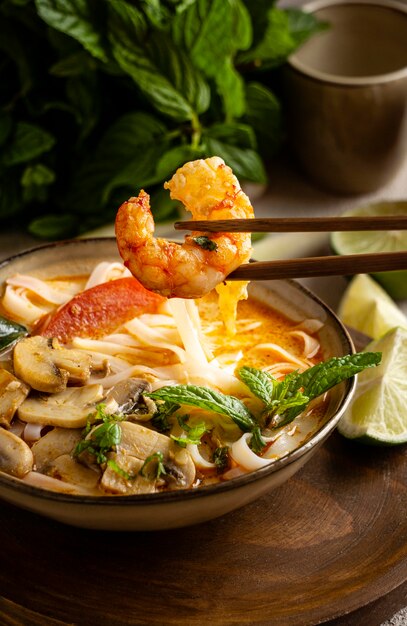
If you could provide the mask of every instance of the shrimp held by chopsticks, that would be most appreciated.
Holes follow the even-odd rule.
[[[167,297],[198,298],[209,292],[241,264],[249,260],[252,251],[250,233],[209,233],[195,232],[186,236],[183,245],[154,237],[154,222],[149,203],[149,195],[142,190],[137,198],[133,197],[120,206],[116,219],[116,234],[119,251],[125,264],[144,287]],[[255,217],[249,200],[232,171],[219,156],[206,159],[189,162],[177,170],[171,180],[163,185],[170,190],[171,198],[181,201],[187,210],[191,212],[194,219],[226,219]]]

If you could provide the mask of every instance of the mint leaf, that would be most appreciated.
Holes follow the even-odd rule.
[[[72,37],[77,40],[95,57],[103,61],[107,61],[107,56],[103,46],[101,36],[94,23],[95,19],[91,12],[90,8],[91,4],[85,0],[35,0],[38,15],[50,26]]]
[[[278,384],[267,372],[254,368],[245,366],[236,371],[239,377],[248,387],[252,393],[263,401],[267,406],[272,401],[274,393],[274,383]]]
[[[48,214],[35,219],[30,222],[28,229],[29,232],[36,237],[47,240],[55,240],[73,237],[76,231],[78,220],[77,216],[70,214]]]
[[[239,147],[239,148],[256,149],[257,145],[256,137],[254,132],[252,126],[241,122],[228,122],[224,123],[217,123],[205,128],[205,136],[218,140],[229,145]]]
[[[306,40],[316,33],[329,28],[329,23],[319,21],[312,13],[293,8],[286,8],[285,10],[288,20],[289,29],[296,46],[303,44]]]
[[[50,150],[54,145],[55,139],[50,133],[38,126],[27,122],[18,122],[13,133],[4,147],[0,158],[0,162],[6,166],[10,166],[29,161]]]
[[[262,183],[266,182],[267,178],[262,160],[259,154],[255,151],[251,149],[243,149],[220,141],[209,136],[204,135],[203,139],[205,147],[206,153],[211,156],[220,156],[232,169],[238,179]]]
[[[263,37],[254,48],[240,53],[238,59],[239,63],[247,63],[252,62],[257,66],[262,66],[263,68],[276,66],[282,63],[285,58],[296,48],[296,43],[294,38],[291,33],[289,17],[283,9],[271,8],[267,14],[267,27]]]
[[[298,375],[297,386],[303,387],[305,393],[312,399],[324,393],[337,384],[357,374],[367,368],[377,366],[381,360],[381,353],[363,352],[353,354],[340,357],[334,357],[324,362],[318,364],[306,370],[302,373]]]
[[[151,480],[159,479],[161,475],[165,474],[167,473],[164,465],[163,452],[159,451],[152,454],[146,458],[139,472],[140,475]]]
[[[201,158],[203,155],[202,149],[194,147],[190,145],[181,145],[170,149],[162,154],[157,163],[155,173],[155,177],[156,181],[170,178],[176,170],[186,162],[190,160]]]
[[[111,1],[109,7],[108,35],[114,57],[123,71],[129,74],[156,109],[165,115],[180,121],[192,120],[196,114],[194,109],[189,103],[183,93],[173,86],[165,74],[161,73],[161,69],[155,65],[153,59],[148,56],[144,38],[144,24],[140,12],[129,4],[120,0]],[[174,65],[177,59],[175,49],[168,49],[168,56]]]
[[[259,150],[262,155],[274,156],[280,146],[282,138],[282,116],[281,105],[273,93],[265,86],[260,83],[251,82],[246,85],[246,94],[247,108],[244,119],[251,126],[255,133]]]
[[[153,426],[160,432],[168,432],[171,428],[171,423],[169,419],[174,412],[180,408],[180,404],[173,404],[168,402],[166,403],[158,404],[157,409],[153,416],[151,421]]]
[[[123,421],[124,417],[120,415],[106,415],[103,404],[99,404],[96,408],[95,414],[89,418],[87,425],[82,434],[82,439],[76,446],[73,452],[73,456],[79,456],[82,452],[86,451],[93,456],[98,464],[102,464],[107,462],[107,453],[120,444],[122,433],[119,422]],[[98,420],[103,423],[97,424]]]
[[[186,433],[186,435],[182,435],[178,437],[171,434],[170,437],[180,446],[185,448],[189,444],[194,445],[198,445],[201,443],[201,439],[206,432],[208,432],[205,422],[201,422],[192,426],[188,425],[186,420],[180,416],[178,418],[178,422],[181,427]]]
[[[222,447],[217,447],[213,454],[213,461],[219,473],[223,473],[227,469],[229,465],[229,449],[226,445]]]
[[[255,428],[257,424],[246,406],[238,399],[232,396],[229,396],[208,388],[191,385],[177,385],[164,387],[146,395],[154,399],[181,405],[194,406],[214,412],[231,418],[239,427],[243,432],[249,432]]]
[[[27,329],[23,326],[4,317],[0,316],[0,351],[14,343],[18,339],[27,335],[28,333]]]
[[[208,237],[206,236],[199,236],[193,238],[193,241],[202,248],[210,251],[214,251],[217,250],[218,246],[215,242]]]
[[[334,357],[324,362],[322,362],[302,372],[291,375],[290,383],[289,396],[295,396],[302,388],[304,396],[311,400],[323,394],[336,385],[343,381],[352,377],[367,368],[377,366],[381,360],[381,353],[363,352],[340,357]],[[289,423],[303,411],[306,405],[299,404],[293,407],[287,406],[282,411],[278,410],[279,414],[279,418],[273,422],[273,427],[279,427]]]

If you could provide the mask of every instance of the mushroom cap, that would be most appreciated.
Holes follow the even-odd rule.
[[[89,378],[92,358],[82,351],[63,348],[56,339],[50,339],[40,336],[34,336],[20,340],[14,348],[13,359],[14,371],[17,376],[31,386],[35,390],[48,393],[57,393],[63,391],[69,381],[84,384]]]
[[[27,444],[19,437],[13,433],[2,428],[0,428],[0,470],[16,477],[21,478],[33,469],[33,455],[31,450]]]

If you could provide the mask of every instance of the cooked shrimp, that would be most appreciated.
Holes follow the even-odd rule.
[[[251,241],[249,233],[209,233],[195,232],[186,236],[183,245],[154,237],[154,222],[150,207],[148,194],[142,190],[137,198],[133,197],[121,205],[116,216],[116,232],[118,247],[125,264],[146,288],[168,297],[197,298],[209,292],[240,264],[249,260],[251,253]],[[171,198],[181,201],[195,219],[222,219],[254,217],[253,209],[248,198],[231,170],[220,157],[212,157],[205,160],[192,161],[179,168],[170,181],[163,186],[170,190]]]

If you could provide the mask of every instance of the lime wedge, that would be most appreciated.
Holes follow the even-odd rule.
[[[394,327],[399,326],[407,328],[407,318],[382,287],[366,274],[360,274],[353,278],[345,291],[338,308],[338,314],[340,318],[344,323],[369,336],[376,340]]]
[[[403,251],[407,251],[407,231],[395,230],[383,231],[343,232],[334,232],[331,237],[331,246],[336,253],[341,255],[350,254]],[[381,216],[394,215],[407,216],[407,201],[387,201],[349,210],[342,215],[352,216]],[[382,272],[371,274],[381,284],[391,297],[397,300],[407,298],[407,270],[398,270],[400,271]]]
[[[378,367],[366,369],[358,375],[358,380],[355,395],[350,405],[338,425],[339,432],[347,438],[360,439],[367,443],[383,445],[393,445],[407,442],[407,329],[395,328],[380,339],[368,345],[366,351],[382,352],[382,361]]]

